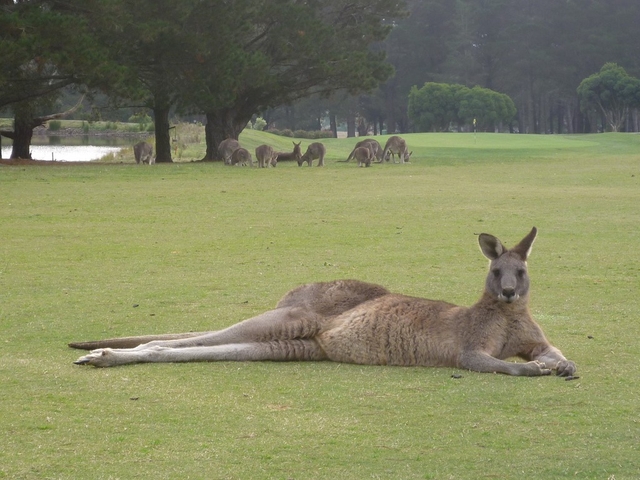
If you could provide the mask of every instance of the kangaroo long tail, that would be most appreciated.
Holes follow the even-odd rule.
[[[69,347],[77,349],[88,350],[92,350],[102,348],[133,348],[141,344],[156,340],[171,340],[195,337],[208,333],[209,332],[190,332],[188,333],[171,334],[149,335],[128,337],[114,338],[95,341],[77,342],[72,342],[68,344]]]

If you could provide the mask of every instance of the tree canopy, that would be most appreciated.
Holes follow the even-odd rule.
[[[33,128],[58,115],[50,115],[54,102],[64,88],[71,86],[105,87],[117,83],[123,70],[114,62],[109,61],[108,49],[98,43],[89,26],[86,17],[73,7],[72,2],[24,0],[4,1],[0,6],[0,62],[3,67],[0,72],[0,109],[7,106],[14,112],[14,127],[12,131],[4,131],[0,133],[13,139],[12,157],[30,158],[30,145]]]
[[[630,109],[640,107],[640,80],[627,74],[626,70],[614,63],[606,63],[599,72],[591,75],[583,80],[578,87],[577,92],[580,99],[580,104],[583,111],[596,107],[606,120],[612,131],[618,131],[627,117]]]
[[[284,106],[287,122],[317,123],[319,112],[329,112],[335,129],[336,116],[346,116],[350,134],[369,130],[407,131],[413,128],[443,129],[447,120],[415,111],[418,99],[410,92],[430,83],[483,88],[509,96],[516,108],[517,131],[525,133],[597,131],[605,121],[609,129],[640,130],[640,116],[631,98],[619,109],[595,91],[595,78],[578,88],[579,84],[602,66],[612,62],[629,72],[615,92],[618,103],[640,72],[640,59],[634,46],[640,44],[640,3],[635,0],[594,0],[587,2],[559,2],[555,0],[405,0],[349,1],[265,0],[0,0],[0,108],[12,110],[18,130],[31,128],[35,118],[47,118],[61,88],[73,85],[104,91],[116,105],[154,110],[158,161],[171,161],[169,112],[205,114],[208,159],[214,158],[218,142],[227,137],[236,137],[252,115]],[[469,98],[456,110],[454,123],[468,122],[472,116],[487,129],[506,120],[514,106],[478,89],[472,102]],[[298,102],[313,96],[312,109],[305,103],[310,120],[295,114]],[[492,118],[483,118],[482,111],[500,112]],[[601,81],[616,70],[597,73]],[[408,106],[413,95],[411,119]]]
[[[370,90],[390,76],[394,70],[385,61],[385,53],[370,47],[383,40],[391,29],[388,20],[403,15],[400,2],[385,0],[374,2],[358,0],[347,3],[339,0],[326,0],[322,2],[302,2],[286,0],[235,1],[222,12],[215,2],[203,2],[191,28],[195,32],[216,32],[212,34],[204,33],[196,44],[198,59],[186,76],[188,91],[183,97],[183,103],[206,114],[207,159],[215,158],[217,143],[228,137],[236,138],[253,115],[270,107],[290,103],[313,94],[327,95],[341,89],[356,93]]]
[[[507,95],[477,86],[469,89],[463,85],[427,82],[419,90],[415,85],[410,91],[408,101],[408,116],[414,131],[446,131],[453,127],[461,129],[465,126],[469,127],[472,125],[480,131],[494,131],[499,125],[504,124],[508,126],[515,116],[516,110],[514,103]]]
[[[328,94],[343,88],[353,94],[370,90],[391,76],[393,69],[385,60],[385,52],[374,46],[383,41],[392,28],[391,21],[404,15],[403,3],[393,0],[356,0],[346,3],[340,0],[309,1],[289,0],[139,0],[67,0],[23,0],[3,7],[3,44],[8,43],[16,54],[0,53],[0,57],[12,60],[12,71],[23,72],[22,78],[0,77],[3,92],[14,94],[28,91],[40,99],[46,86],[57,80],[63,85],[84,82],[99,87],[114,99],[151,108],[155,117],[157,161],[171,161],[168,115],[172,108],[206,114],[207,159],[214,159],[219,142],[228,137],[236,138],[251,117],[267,108],[292,102],[313,94]],[[32,80],[26,73],[38,69],[37,81],[41,90],[29,87],[19,91],[11,82]],[[98,69],[102,74],[102,84],[87,81]],[[91,63],[104,51],[105,55],[100,66]],[[43,64],[52,72],[48,79],[41,73]],[[118,66],[111,71],[97,68],[111,63]],[[9,97],[1,105],[16,105],[15,97]],[[26,24],[30,27],[27,41],[22,42]],[[93,40],[92,46],[80,45],[85,38]],[[71,59],[84,59],[84,64],[76,65]],[[127,81],[112,76],[119,71]],[[68,33],[56,38],[57,31]],[[46,43],[52,40],[58,42],[56,46]]]

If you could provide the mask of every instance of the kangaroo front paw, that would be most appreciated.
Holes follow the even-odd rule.
[[[574,376],[574,374],[577,370],[576,364],[572,361],[567,360],[563,360],[557,363],[556,370],[556,375],[563,377],[567,377]]]
[[[526,374],[529,376],[536,376],[551,375],[551,369],[547,368],[545,363],[534,360],[524,364],[526,367]]]
[[[114,355],[111,349],[100,349],[92,351],[88,354],[77,359],[73,364],[82,365],[92,365],[98,367],[107,367],[115,365],[114,359]]]

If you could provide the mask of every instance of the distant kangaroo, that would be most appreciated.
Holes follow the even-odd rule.
[[[150,165],[155,163],[155,159],[153,156],[153,147],[145,141],[141,141],[133,146],[135,160],[137,164],[146,163]]]
[[[272,147],[266,144],[262,144],[255,149],[255,152],[259,168],[267,168],[270,166],[276,167],[277,163],[278,153],[274,151]]]
[[[301,142],[296,143],[292,142],[294,146],[292,152],[277,152],[276,162],[279,161],[295,160],[296,161],[300,160],[302,155],[300,146]]]
[[[229,165],[230,163],[233,152],[241,146],[238,141],[232,138],[228,138],[219,143],[218,149],[218,157],[223,160],[225,164]]]
[[[383,150],[378,141],[374,139],[364,139],[364,140],[357,142],[347,159],[343,161],[339,160],[338,162],[349,162],[354,156],[357,148],[362,147],[369,147],[372,151],[378,163],[383,162],[383,155],[382,157]]]
[[[491,261],[483,295],[477,303],[469,307],[391,293],[384,287],[355,280],[341,280],[303,285],[288,292],[272,310],[218,331],[169,335],[130,337],[90,342],[69,343],[70,347],[94,351],[77,359],[76,364],[103,367],[149,362],[242,361],[330,361],[374,365],[422,366],[463,368],[479,372],[493,372],[525,376],[549,375],[553,369],[560,376],[574,376],[576,364],[567,360],[559,350],[551,345],[531,315],[528,307],[529,281],[526,261],[537,233],[536,227],[513,249],[506,249],[495,236],[480,233],[479,242],[482,251]],[[521,357],[526,363],[504,361],[511,357]]]
[[[393,163],[395,163],[395,155],[397,155],[400,160],[400,163],[404,163],[408,162],[413,152],[409,152],[405,140],[398,136],[391,136],[387,141],[383,153],[383,157],[387,162],[393,156]]]
[[[370,167],[372,161],[375,155],[370,146],[370,143],[366,146],[358,147],[354,149],[352,158],[356,159],[358,167],[364,166],[366,167]]]
[[[253,162],[251,154],[248,150],[242,147],[239,147],[233,151],[230,157],[225,160],[225,164],[235,166],[246,166],[247,164],[253,168]]]
[[[298,161],[298,166],[302,166],[305,160],[310,168],[314,159],[319,159],[318,165],[316,166],[320,167],[324,166],[324,158],[326,154],[326,150],[325,146],[321,143],[317,142],[312,142],[308,147],[305,153]]]

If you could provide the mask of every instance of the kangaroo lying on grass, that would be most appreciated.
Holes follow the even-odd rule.
[[[549,343],[541,329],[532,318],[528,306],[529,281],[526,260],[537,233],[535,227],[520,243],[508,251],[495,236],[483,233],[478,237],[481,250],[491,261],[483,295],[477,303],[469,307],[391,293],[381,286],[349,279],[303,285],[288,292],[272,310],[219,331],[170,335],[131,337],[91,342],[70,343],[70,347],[94,351],[77,359],[76,364],[103,367],[146,362],[231,361],[331,361],[373,365],[434,366],[463,368],[479,372],[492,372],[528,376],[549,375],[553,369],[560,376],[573,376],[577,366]],[[518,356],[527,363],[508,362],[503,359]]]

